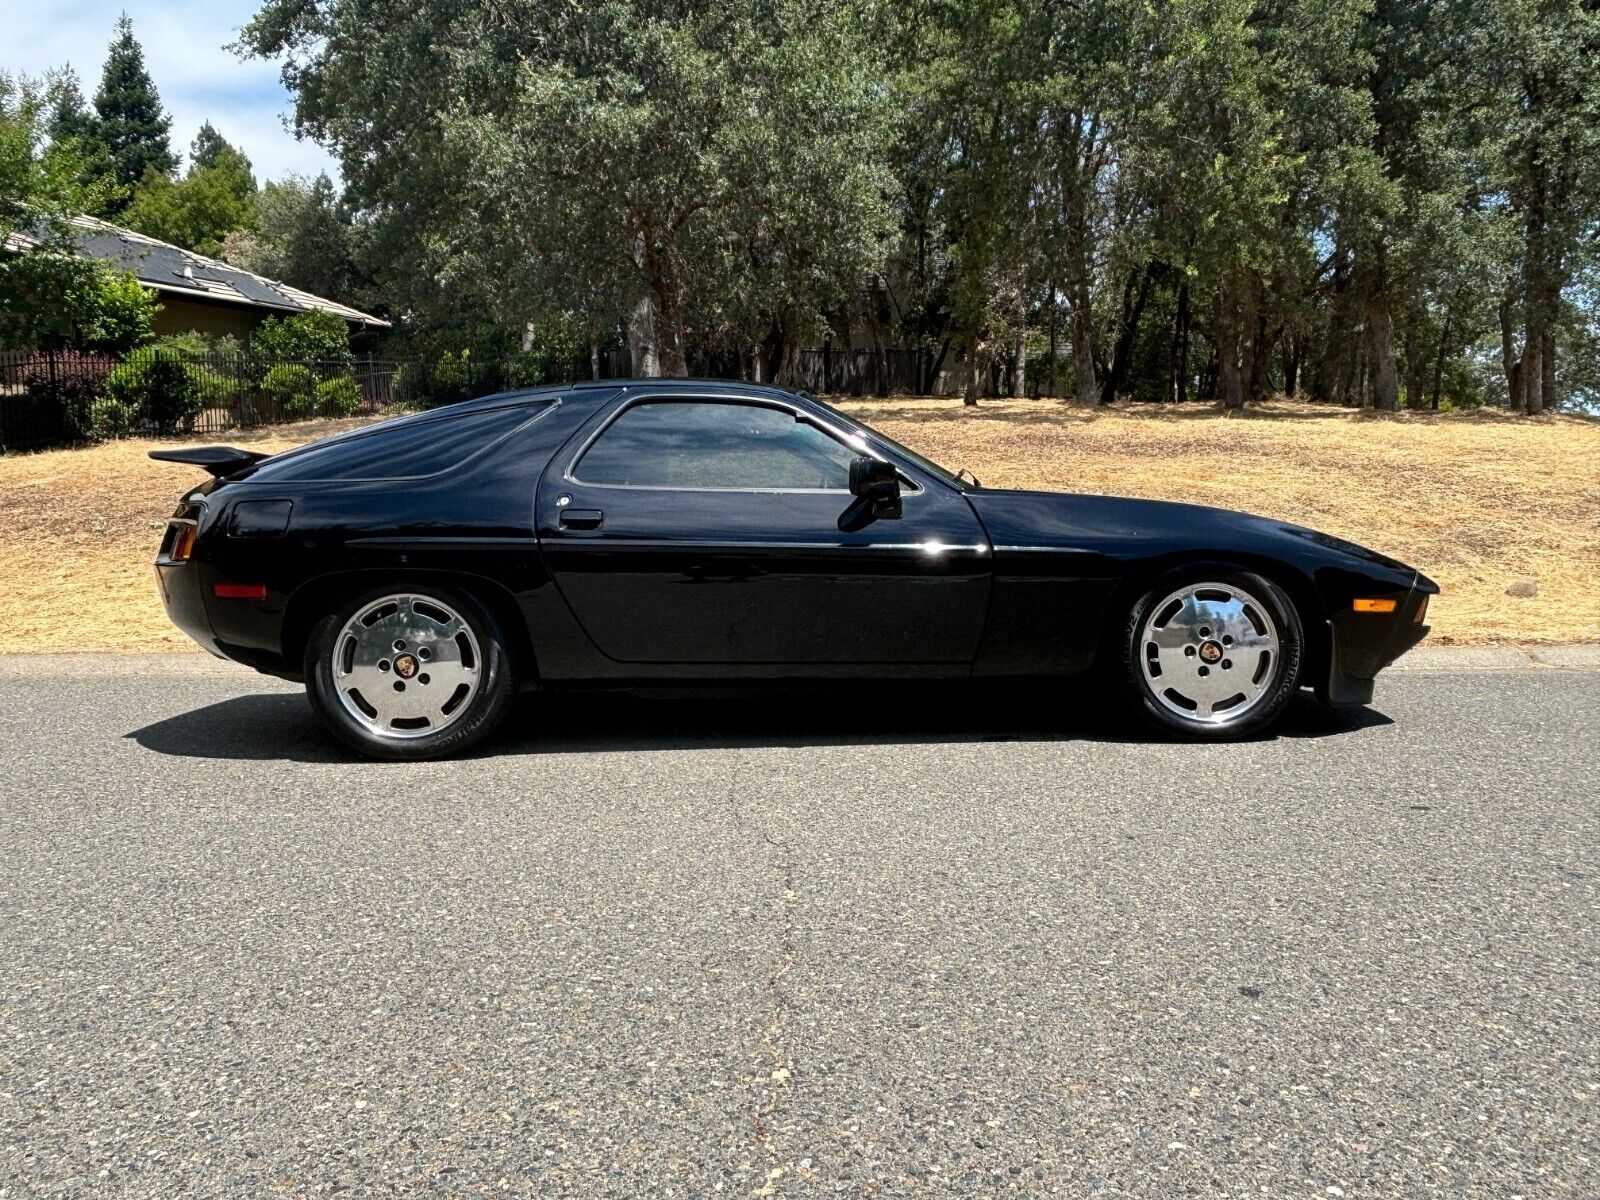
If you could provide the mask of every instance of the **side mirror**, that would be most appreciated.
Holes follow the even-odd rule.
[[[849,476],[849,488],[855,499],[840,517],[838,523],[840,530],[847,532],[861,528],[876,519],[893,519],[901,517],[902,510],[899,475],[893,464],[861,454],[851,461]]]

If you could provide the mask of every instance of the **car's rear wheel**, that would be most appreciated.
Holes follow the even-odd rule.
[[[312,705],[342,743],[373,757],[408,760],[432,758],[461,752],[491,733],[503,718],[515,688],[504,638],[490,613],[465,591],[433,585],[379,588],[351,600],[316,623],[307,642],[305,676]]]
[[[1139,711],[1159,729],[1191,738],[1220,741],[1241,738],[1263,730],[1278,717],[1297,689],[1303,642],[1302,626],[1292,601],[1276,584],[1257,574],[1223,568],[1210,568],[1167,577],[1143,595],[1131,610],[1123,641],[1125,678]]]

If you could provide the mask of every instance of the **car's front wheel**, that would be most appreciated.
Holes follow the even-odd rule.
[[[1148,720],[1164,731],[1204,740],[1233,740],[1261,731],[1279,715],[1297,689],[1303,642],[1302,626],[1292,601],[1276,584],[1258,574],[1213,567],[1168,577],[1145,594],[1132,608],[1123,639],[1125,677],[1136,704]]]
[[[305,675],[310,702],[331,730],[343,743],[368,756],[407,760],[433,758],[461,752],[490,734],[503,718],[515,688],[505,640],[491,614],[468,593],[431,584],[427,586],[378,588],[354,599],[318,621],[307,641]]]

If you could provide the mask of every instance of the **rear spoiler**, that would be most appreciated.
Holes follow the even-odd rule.
[[[154,460],[179,463],[201,467],[215,477],[223,478],[264,459],[269,455],[233,447],[217,446],[206,446],[187,449],[155,450],[149,452],[149,457]]]

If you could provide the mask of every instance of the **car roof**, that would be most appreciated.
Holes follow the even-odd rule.
[[[678,394],[689,391],[701,394],[724,395],[740,395],[763,394],[785,399],[804,398],[802,394],[773,384],[722,379],[671,377],[651,377],[583,381],[569,385],[567,390],[582,391],[597,389],[624,389],[635,394]]]
[[[405,434],[415,427],[474,413],[565,400],[598,404],[623,391],[631,395],[681,395],[687,390],[699,395],[751,396],[766,395],[791,401],[806,399],[794,392],[768,384],[735,381],[670,377],[662,378],[593,380],[504,391],[402,415],[332,435],[264,459],[263,464],[293,459],[312,449],[339,443]]]

